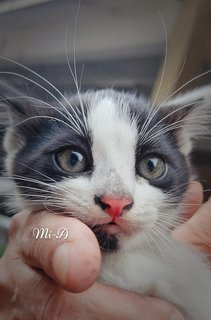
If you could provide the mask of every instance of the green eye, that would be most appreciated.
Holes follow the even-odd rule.
[[[166,168],[167,168],[165,163],[160,157],[152,156],[145,156],[139,163],[137,169],[139,175],[149,180],[154,179],[160,178],[166,172]]]
[[[72,173],[79,173],[85,171],[86,167],[86,159],[82,153],[71,149],[64,149],[57,154],[56,157],[57,162],[60,167],[61,168],[65,171]]]

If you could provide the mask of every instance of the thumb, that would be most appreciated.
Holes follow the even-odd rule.
[[[101,264],[101,255],[97,240],[91,230],[84,224],[76,219],[59,215],[56,215],[45,211],[43,212],[31,213],[28,217],[25,225],[22,231],[21,247],[24,260],[29,265],[36,268],[41,269],[64,289],[71,292],[80,292],[85,290],[93,284],[99,275]],[[57,236],[59,230],[66,229],[66,238]],[[38,230],[44,230],[43,237],[42,232],[38,233]],[[46,234],[50,235],[49,238],[45,238]],[[36,235],[34,231],[36,228]]]

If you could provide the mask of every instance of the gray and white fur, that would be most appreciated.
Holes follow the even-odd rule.
[[[108,90],[92,91],[62,99],[51,104],[45,103],[36,98],[27,97],[6,85],[0,83],[0,95],[2,99],[2,112],[8,123],[4,140],[5,156],[5,180],[9,181],[13,189],[9,193],[17,195],[9,198],[10,207],[16,212],[25,208],[36,210],[45,208],[58,214],[64,214],[78,218],[89,226],[96,235],[103,254],[103,264],[100,280],[114,286],[125,289],[142,295],[149,294],[169,301],[177,306],[189,320],[211,320],[211,270],[205,256],[188,246],[179,243],[171,237],[171,231],[182,219],[182,213],[185,209],[184,198],[189,182],[193,179],[194,174],[189,157],[194,139],[206,134],[211,122],[211,87],[209,86],[189,92],[153,108],[149,101],[133,94]],[[114,218],[108,212],[109,204],[104,201],[106,197],[119,200],[130,199],[129,205],[123,207],[120,213]]]

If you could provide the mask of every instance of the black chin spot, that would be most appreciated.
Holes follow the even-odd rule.
[[[114,235],[112,235],[108,233],[104,232],[98,228],[93,228],[92,230],[94,233],[97,239],[101,250],[108,252],[110,252],[117,251],[119,247],[119,243],[118,238]]]

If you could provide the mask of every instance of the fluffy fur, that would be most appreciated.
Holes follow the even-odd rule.
[[[193,176],[189,158],[193,142],[200,134],[205,134],[211,119],[210,110],[211,88],[207,87],[176,98],[169,102],[153,108],[147,100],[132,94],[107,90],[86,93],[62,99],[49,105],[35,98],[26,97],[5,85],[0,84],[0,94],[4,102],[2,106],[3,114],[7,113],[8,124],[4,140],[4,147],[6,151],[5,166],[6,173],[4,179],[10,179],[15,201],[9,201],[15,211],[28,207],[38,210],[44,207],[53,212],[76,217],[88,225],[96,235],[103,253],[103,265],[100,280],[110,284],[140,294],[150,294],[165,299],[178,306],[187,318],[193,320],[210,320],[211,308],[211,273],[206,258],[196,251],[177,242],[171,238],[171,230],[181,220],[181,213],[184,208],[183,201],[187,187]],[[96,197],[108,196],[118,199],[130,197],[133,205],[112,223],[107,211],[95,201]],[[84,170],[78,173],[71,173],[63,169],[57,162],[62,151],[70,149],[77,151],[84,156],[85,162]],[[161,158],[165,164],[165,173],[157,178],[148,179],[140,173],[140,162],[148,156]]]

